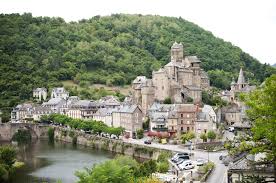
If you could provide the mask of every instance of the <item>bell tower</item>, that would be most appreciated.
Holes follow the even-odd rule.
[[[183,53],[183,46],[180,42],[179,44],[176,42],[175,41],[171,48],[171,61],[175,63],[179,62],[181,63],[183,59],[184,54]]]

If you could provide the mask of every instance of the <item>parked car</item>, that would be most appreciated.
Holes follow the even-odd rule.
[[[178,159],[188,160],[191,158],[187,155],[179,155],[179,156],[171,161],[176,162],[180,160]]]
[[[177,165],[181,164],[186,160],[183,159],[179,159],[174,163]]]
[[[232,126],[231,126],[228,128],[229,132],[234,132],[235,130],[236,129]]]
[[[148,139],[144,141],[144,144],[151,144],[151,140],[149,139]]]
[[[184,152],[185,153],[176,153],[171,159],[172,161],[176,159],[180,156],[189,156],[189,154]]]
[[[112,134],[111,134],[110,138],[113,139],[119,139],[116,135]]]
[[[180,170],[187,170],[195,168],[194,167],[194,165],[193,165],[191,160],[187,160],[185,161],[179,165],[178,166]]]
[[[201,166],[207,163],[207,160],[201,159],[197,159],[196,161],[196,165],[199,166]]]

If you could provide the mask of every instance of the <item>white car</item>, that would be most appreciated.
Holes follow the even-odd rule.
[[[187,160],[185,161],[179,165],[178,166],[180,170],[187,170],[195,168],[194,167],[194,166],[191,160]]]
[[[233,126],[231,126],[228,128],[229,132],[234,132],[234,130],[235,130]]]
[[[197,159],[195,162],[195,163],[197,166],[201,166],[207,163],[207,160],[201,159]]]

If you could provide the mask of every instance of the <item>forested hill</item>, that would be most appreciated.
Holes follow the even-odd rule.
[[[247,76],[253,82],[261,82],[273,72],[275,73],[275,68],[262,64],[239,48],[214,36],[209,32],[181,18],[175,18],[156,16],[126,15],[118,14],[104,17],[96,16],[88,20],[66,23],[62,18],[34,17],[30,14],[14,14],[6,15],[0,14],[0,21],[0,109],[4,110],[15,105],[21,100],[29,99],[34,87],[51,87],[59,85],[61,80],[73,80],[77,83],[102,83],[110,85],[121,85],[128,84],[138,75],[145,75],[150,77],[152,70],[157,69],[167,63],[170,57],[170,47],[174,41],[183,43],[186,55],[197,55],[201,60],[204,69],[208,71],[212,85],[221,88],[225,88],[229,86],[232,76],[236,77],[241,66],[243,66]]]

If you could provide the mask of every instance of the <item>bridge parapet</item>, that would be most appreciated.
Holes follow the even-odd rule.
[[[29,123],[3,123],[1,124],[0,125],[0,141],[11,141],[12,138],[15,133],[20,129],[26,129],[30,131],[33,139],[42,138],[47,138],[47,132],[49,127],[48,125],[44,125]]]

